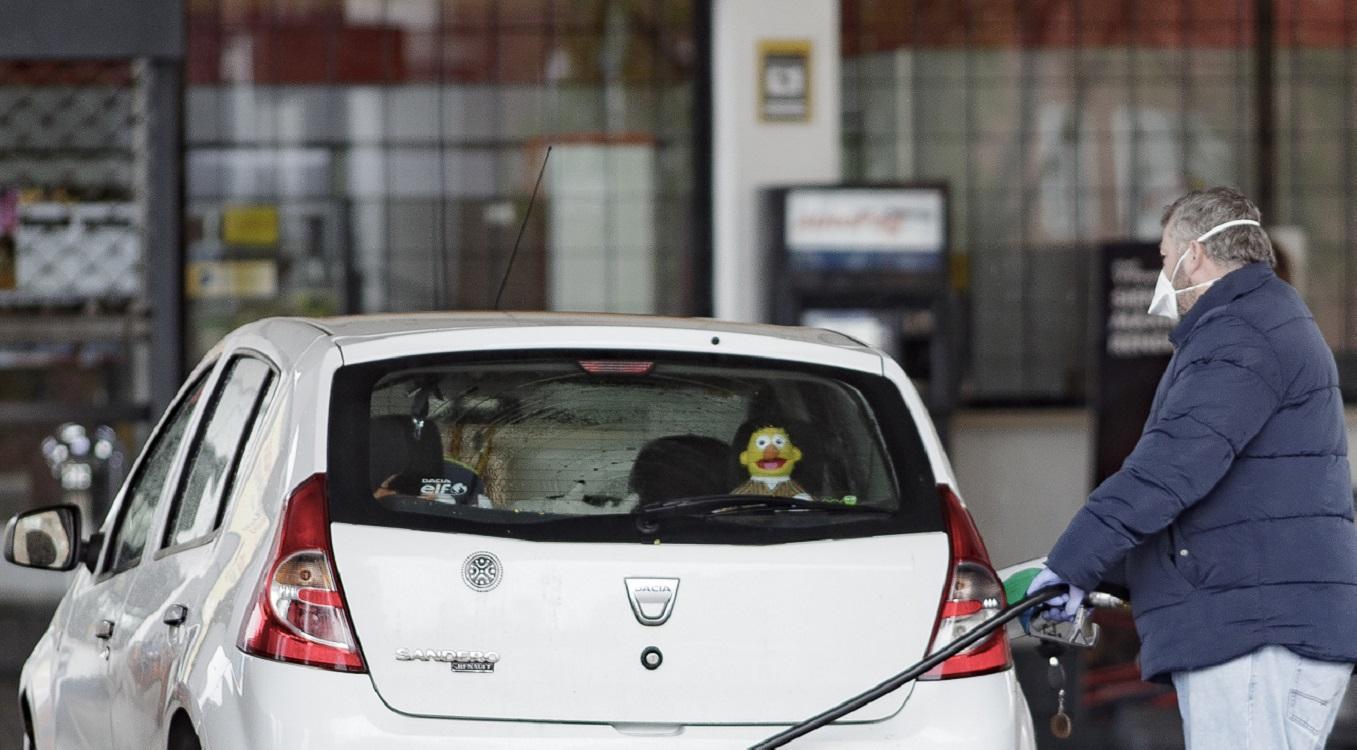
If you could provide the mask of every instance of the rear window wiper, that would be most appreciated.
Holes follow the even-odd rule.
[[[770,496],[721,494],[679,498],[644,505],[635,511],[636,515],[647,516],[712,514],[736,512],[793,510],[798,511],[849,512],[879,514],[892,514],[893,510],[875,507]]]

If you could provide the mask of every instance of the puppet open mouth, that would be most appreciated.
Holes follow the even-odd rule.
[[[781,468],[786,464],[786,460],[778,458],[779,459],[767,459],[758,461],[757,464],[760,469],[767,470],[775,470]]]

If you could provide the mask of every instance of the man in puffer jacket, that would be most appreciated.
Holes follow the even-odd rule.
[[[1093,492],[1056,544],[1030,591],[1059,581],[1070,584],[1070,596],[1053,599],[1051,617],[1071,617],[1089,588],[1124,576],[1142,643],[1140,659],[1144,679],[1174,682],[1189,748],[1310,748],[1323,747],[1357,659],[1357,535],[1342,402],[1334,358],[1298,292],[1274,275],[1272,248],[1253,203],[1233,189],[1216,188],[1187,194],[1165,209],[1161,245],[1164,267],[1150,312],[1179,320],[1170,336],[1175,352],[1159,384],[1142,437],[1121,468]]]

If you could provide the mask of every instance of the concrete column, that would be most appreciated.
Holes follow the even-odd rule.
[[[838,0],[712,0],[713,149],[713,293],[715,317],[745,321],[761,321],[768,289],[779,280],[779,269],[768,267],[763,255],[757,197],[761,187],[782,184],[838,183],[841,179],[840,9]],[[765,120],[761,115],[760,46],[770,42],[809,42],[809,107],[805,121]]]

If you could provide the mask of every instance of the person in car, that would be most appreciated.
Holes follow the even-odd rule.
[[[751,433],[745,450],[740,453],[738,460],[749,472],[749,479],[731,491],[733,495],[768,495],[777,497],[813,500],[813,496],[790,477],[796,464],[803,456],[801,450],[794,445],[789,434],[784,428],[770,425],[755,430]]]
[[[419,498],[421,493],[422,480],[415,475],[407,472],[403,472],[390,475],[383,480],[374,491],[373,496],[378,499],[395,495],[405,495]]]
[[[1357,544],[1343,407],[1334,357],[1298,292],[1273,274],[1274,252],[1253,202],[1230,188],[1190,192],[1165,209],[1160,249],[1164,266],[1150,311],[1178,321],[1170,336],[1175,351],[1158,387],[1144,432],[1120,470],[1097,487],[1057,542],[1029,591],[1064,581],[1070,594],[1051,600],[1049,616],[1071,618],[1089,589],[1124,572],[1142,645],[1140,659],[1143,678],[1174,683],[1188,748],[1321,748],[1333,725],[1357,658]]]
[[[426,485],[426,489],[431,489],[434,500],[462,505],[477,505],[490,508],[491,502],[485,492],[485,488],[480,476],[475,469],[450,456],[445,456],[443,462],[443,477],[439,480]]]
[[[384,479],[373,491],[374,500],[398,495],[413,497],[434,502],[490,508],[494,506],[490,498],[484,493],[483,485],[473,469],[457,462],[449,460],[443,463],[443,477],[421,477],[409,472],[393,474]]]
[[[375,500],[399,494],[438,502],[481,507],[501,507],[484,476],[492,471],[497,480],[499,497],[503,497],[503,462],[491,454],[492,438],[475,429],[469,430],[462,424],[454,424],[448,430],[450,437],[437,461],[421,469],[410,466],[400,472],[389,475],[373,490]],[[439,445],[439,438],[433,437],[434,444]],[[473,433],[469,440],[465,436],[467,432]],[[430,434],[439,435],[437,429]]]

